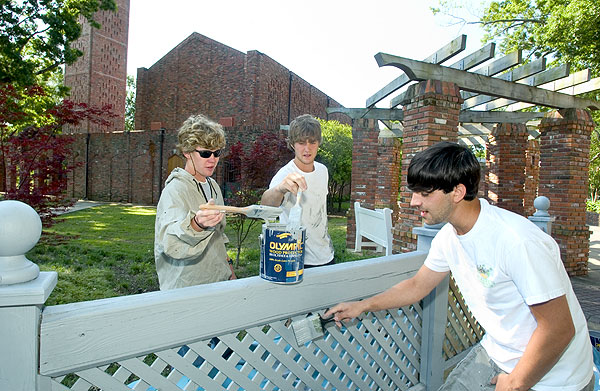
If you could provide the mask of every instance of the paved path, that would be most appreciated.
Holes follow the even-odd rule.
[[[587,320],[590,329],[600,331],[600,227],[594,226],[590,226],[590,246],[589,271],[588,276],[582,277],[572,277],[571,280],[574,291],[577,296]],[[80,200],[72,207],[68,209],[65,213],[71,212],[103,204],[103,202],[85,201]]]
[[[592,330],[600,331],[600,227],[594,226],[590,226],[590,255],[588,264],[589,268],[588,276],[582,277],[572,277],[571,280],[573,287],[588,322],[588,327]]]

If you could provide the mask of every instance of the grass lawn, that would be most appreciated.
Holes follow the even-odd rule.
[[[58,284],[45,304],[53,305],[147,292],[158,290],[158,282],[155,270],[153,253],[155,208],[151,207],[111,204],[107,204],[66,214],[61,217],[63,221],[43,230],[42,237],[38,243],[27,255],[28,259],[37,264],[42,271],[58,271]],[[243,244],[239,262],[236,268],[236,275],[241,278],[259,275],[259,261],[260,253],[258,239],[261,229],[261,224],[254,224],[246,240]],[[334,244],[337,263],[366,258],[373,255],[368,252],[357,254],[346,250],[346,217],[330,216],[329,221],[329,231]],[[231,241],[228,251],[230,257],[235,260],[236,256],[235,242],[236,235],[228,224],[227,234]]]

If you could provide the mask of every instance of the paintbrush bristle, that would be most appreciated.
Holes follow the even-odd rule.
[[[324,333],[320,317],[316,314],[297,321],[292,322],[292,329],[294,333],[298,346],[301,346],[323,335]]]

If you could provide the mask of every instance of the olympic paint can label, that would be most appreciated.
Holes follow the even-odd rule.
[[[262,225],[262,233],[260,237],[261,247],[260,276],[265,280],[277,283],[288,284],[294,284],[302,281],[304,270],[304,256],[306,231],[302,226],[299,230],[292,232],[286,230],[286,225],[281,223],[268,223]]]

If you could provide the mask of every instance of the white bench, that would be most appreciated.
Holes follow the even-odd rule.
[[[359,202],[355,202],[354,207],[356,226],[355,252],[361,251],[362,247],[371,246],[375,246],[378,251],[382,251],[385,247],[385,255],[392,255],[392,226],[391,209],[387,208],[373,210],[361,207]],[[372,241],[368,242],[363,241],[363,237]]]

